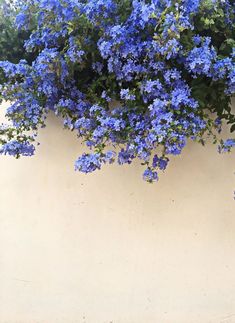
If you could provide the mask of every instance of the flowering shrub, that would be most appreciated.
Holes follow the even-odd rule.
[[[18,63],[21,59],[26,58],[29,62],[33,61],[31,55],[25,51],[24,46],[24,40],[29,37],[29,32],[17,30],[14,24],[15,17],[17,13],[17,8],[14,7],[13,4],[9,3],[5,0],[0,0],[0,60],[8,60],[14,63]],[[1,70],[0,73],[0,83],[4,83],[4,76]]]
[[[102,167],[106,163],[130,164],[135,158],[140,159],[145,168],[143,178],[150,182],[158,180],[158,172],[166,169],[170,155],[179,155],[189,139],[203,143],[207,137],[211,136],[214,142],[219,144],[219,151],[229,151],[235,144],[235,140],[230,139],[225,142],[218,139],[222,118],[231,124],[231,131],[235,130],[235,118],[231,112],[230,105],[231,98],[235,91],[235,5],[233,0],[68,0],[28,0],[23,2],[15,21],[20,30],[30,30],[36,25],[25,44],[27,51],[35,54],[35,60],[30,64],[23,59],[17,64],[3,60],[0,65],[5,74],[7,81],[1,90],[3,98],[11,102],[6,114],[11,123],[0,128],[1,153],[17,156],[33,154],[38,128],[44,127],[48,112],[52,111],[63,118],[65,127],[76,132],[90,149],[90,153],[83,153],[75,163],[75,169],[85,173],[92,172]],[[211,112],[216,112],[217,118],[210,117]]]

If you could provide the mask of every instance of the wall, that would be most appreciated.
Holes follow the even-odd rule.
[[[41,144],[35,157],[17,160],[7,157],[0,157],[0,323],[235,323],[235,204],[233,193],[235,186],[235,154],[219,155],[215,147],[209,145],[205,148],[193,143],[188,145],[181,157],[173,158],[166,173],[162,175],[158,184],[150,185],[142,181],[141,175],[142,167],[137,163],[130,166],[107,166],[101,171],[91,175],[85,175],[73,172],[73,162],[82,150],[74,135],[62,129],[60,121],[53,117],[48,120],[48,127],[40,133]]]

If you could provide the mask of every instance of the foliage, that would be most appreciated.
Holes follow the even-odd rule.
[[[25,51],[24,46],[24,41],[29,37],[29,33],[24,31],[17,30],[16,26],[14,24],[15,17],[17,13],[17,8],[11,2],[7,2],[4,0],[0,0],[0,60],[8,60],[14,63],[19,63],[20,59],[26,59],[30,62],[32,60],[31,56]],[[3,73],[0,72],[0,83],[3,83],[4,77]]]
[[[81,155],[75,163],[75,169],[87,173],[101,168],[102,164],[116,161],[120,164],[130,163],[138,157],[145,166],[144,179],[150,182],[158,180],[158,172],[166,169],[170,155],[179,155],[189,139],[203,143],[209,135],[215,143],[219,143],[219,151],[229,151],[235,144],[235,140],[230,139],[225,142],[218,139],[223,117],[233,126],[231,130],[235,130],[235,119],[230,108],[231,98],[235,91],[235,5],[233,0],[80,0],[27,0],[22,3],[16,20],[19,30],[31,30],[30,36],[25,45],[28,52],[36,53],[32,64],[23,59],[17,64],[3,60],[0,65],[8,80],[1,90],[4,98],[12,102],[7,111],[7,116],[12,125],[2,125],[0,131],[1,153],[17,156],[33,154],[38,129],[45,126],[45,121],[49,110],[63,117],[65,127],[77,133],[84,141],[92,152]],[[217,116],[216,121],[210,116],[210,112],[216,112]],[[113,102],[118,102],[114,108]]]

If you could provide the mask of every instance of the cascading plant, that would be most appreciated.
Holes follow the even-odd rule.
[[[91,151],[83,154],[75,161],[75,169],[87,173],[100,169],[103,164],[117,162],[121,164],[130,163],[137,157],[145,167],[143,178],[149,182],[158,181],[158,172],[166,169],[170,155],[179,155],[189,139],[204,144],[207,138],[211,137],[218,146],[220,152],[229,151],[235,144],[235,139],[220,140],[221,123],[224,120],[231,125],[231,132],[235,130],[235,117],[231,110],[231,99],[235,91],[235,4],[233,0],[56,0],[27,0],[20,4],[16,24],[19,30],[30,31],[30,36],[25,43],[25,49],[35,57],[32,63],[22,59],[18,64],[7,61],[0,61],[0,67],[6,76],[6,81],[1,88],[1,98],[10,102],[6,115],[11,124],[0,126],[0,152],[18,157],[34,155],[37,133],[40,128],[45,126],[47,116],[50,110],[64,119],[64,127],[76,132]]]

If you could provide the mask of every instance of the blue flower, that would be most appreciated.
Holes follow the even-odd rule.
[[[117,154],[113,151],[109,151],[107,152],[106,153],[104,157],[106,163],[107,162],[110,164],[114,163],[116,155]]]
[[[120,93],[120,94],[121,99],[127,100],[134,101],[136,97],[135,96],[134,94],[131,94],[129,89],[122,89]]]
[[[165,170],[168,164],[169,160],[168,158],[159,158],[156,154],[153,158],[153,160],[152,164],[153,168],[159,168],[161,170]]]
[[[0,154],[8,155],[18,157],[21,155],[24,156],[30,156],[34,155],[35,149],[35,147],[31,144],[27,142],[21,142],[14,140],[13,140],[3,144],[0,148]]]
[[[143,179],[148,182],[153,182],[158,181],[158,174],[157,172],[152,170],[149,168],[145,170],[143,174]]]
[[[222,153],[226,152],[230,152],[233,147],[235,147],[235,139],[227,139],[226,141],[222,142],[222,143],[218,148],[219,152]]]
[[[85,173],[89,173],[101,168],[101,155],[99,154],[83,154],[82,156],[78,158],[78,159],[75,163],[75,170],[79,170],[81,172]]]

